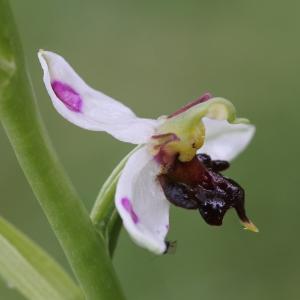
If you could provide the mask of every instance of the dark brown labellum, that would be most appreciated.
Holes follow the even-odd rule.
[[[179,207],[190,209],[198,209],[201,215],[206,222],[211,225],[222,225],[223,218],[227,210],[234,207],[242,222],[249,222],[244,210],[244,191],[242,187],[233,180],[222,175],[220,172],[228,168],[229,164],[227,161],[213,160],[206,154],[199,154],[189,162],[180,162],[177,158],[166,172],[157,176],[166,197],[171,203]]]

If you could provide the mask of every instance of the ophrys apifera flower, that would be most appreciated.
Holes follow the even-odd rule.
[[[169,229],[169,209],[170,203],[183,208],[198,210],[207,223],[213,225],[221,225],[225,212],[230,208],[235,208],[240,219],[245,228],[256,231],[257,229],[246,216],[244,206],[244,190],[234,181],[223,176],[220,172],[229,166],[229,162],[245,149],[255,132],[255,128],[245,119],[237,118],[235,109],[231,102],[223,98],[213,97],[208,93],[168,116],[162,116],[157,119],[146,119],[137,117],[128,107],[87,85],[62,57],[52,52],[40,51],[38,55],[44,72],[44,82],[56,110],[66,119],[77,126],[94,131],[105,131],[120,141],[143,145],[128,159],[118,182],[115,198],[115,205],[123,221],[124,226],[134,241],[139,245],[157,254],[165,253],[169,244],[165,239]]]

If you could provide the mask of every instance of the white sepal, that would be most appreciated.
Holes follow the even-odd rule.
[[[165,238],[169,228],[169,203],[166,199],[162,190],[156,178],[160,171],[160,166],[154,161],[153,157],[149,154],[146,145],[133,154],[126,164],[123,170],[118,183],[116,192],[115,201],[117,209],[123,221],[124,226],[132,238],[139,246],[143,247],[156,254],[163,254],[166,248]]]
[[[206,132],[204,145],[196,152],[201,153],[205,153],[211,156],[212,159],[231,161],[241,153],[247,146],[250,142],[255,132],[255,125],[241,123],[237,124],[232,124],[225,120],[216,120],[207,118],[203,118],[202,120],[205,126],[205,132]]]
[[[129,108],[108,96],[100,92],[95,90],[86,84],[63,58],[57,54],[48,51],[40,50],[38,54],[39,59],[44,72],[44,81],[46,88],[55,108],[64,118],[82,128],[95,131],[105,131],[121,141],[127,142],[135,144],[146,143],[149,139],[158,123],[158,121],[149,119],[138,118]]]

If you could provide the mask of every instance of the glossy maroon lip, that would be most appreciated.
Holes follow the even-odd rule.
[[[225,161],[215,160],[211,160],[209,156],[205,154],[199,154],[189,162],[180,162],[177,158],[165,174],[159,174],[158,179],[166,197],[170,202],[176,206],[188,209],[197,209],[205,221],[210,225],[214,225],[218,226],[222,225],[223,218],[228,209],[234,208],[242,222],[250,222],[246,215],[244,205],[244,189],[237,183],[231,179],[223,176],[220,172],[228,168],[229,163]]]

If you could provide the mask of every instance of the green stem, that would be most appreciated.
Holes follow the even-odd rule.
[[[27,179],[31,186],[44,211],[86,296],[88,300],[109,299],[124,299],[110,259],[106,250],[105,243],[100,237],[93,225],[85,208],[71,184],[56,156],[50,144],[35,106],[31,88],[25,70],[17,34],[13,24],[9,6],[6,0],[0,0],[0,85],[1,89],[0,98],[0,115],[1,121]]]

